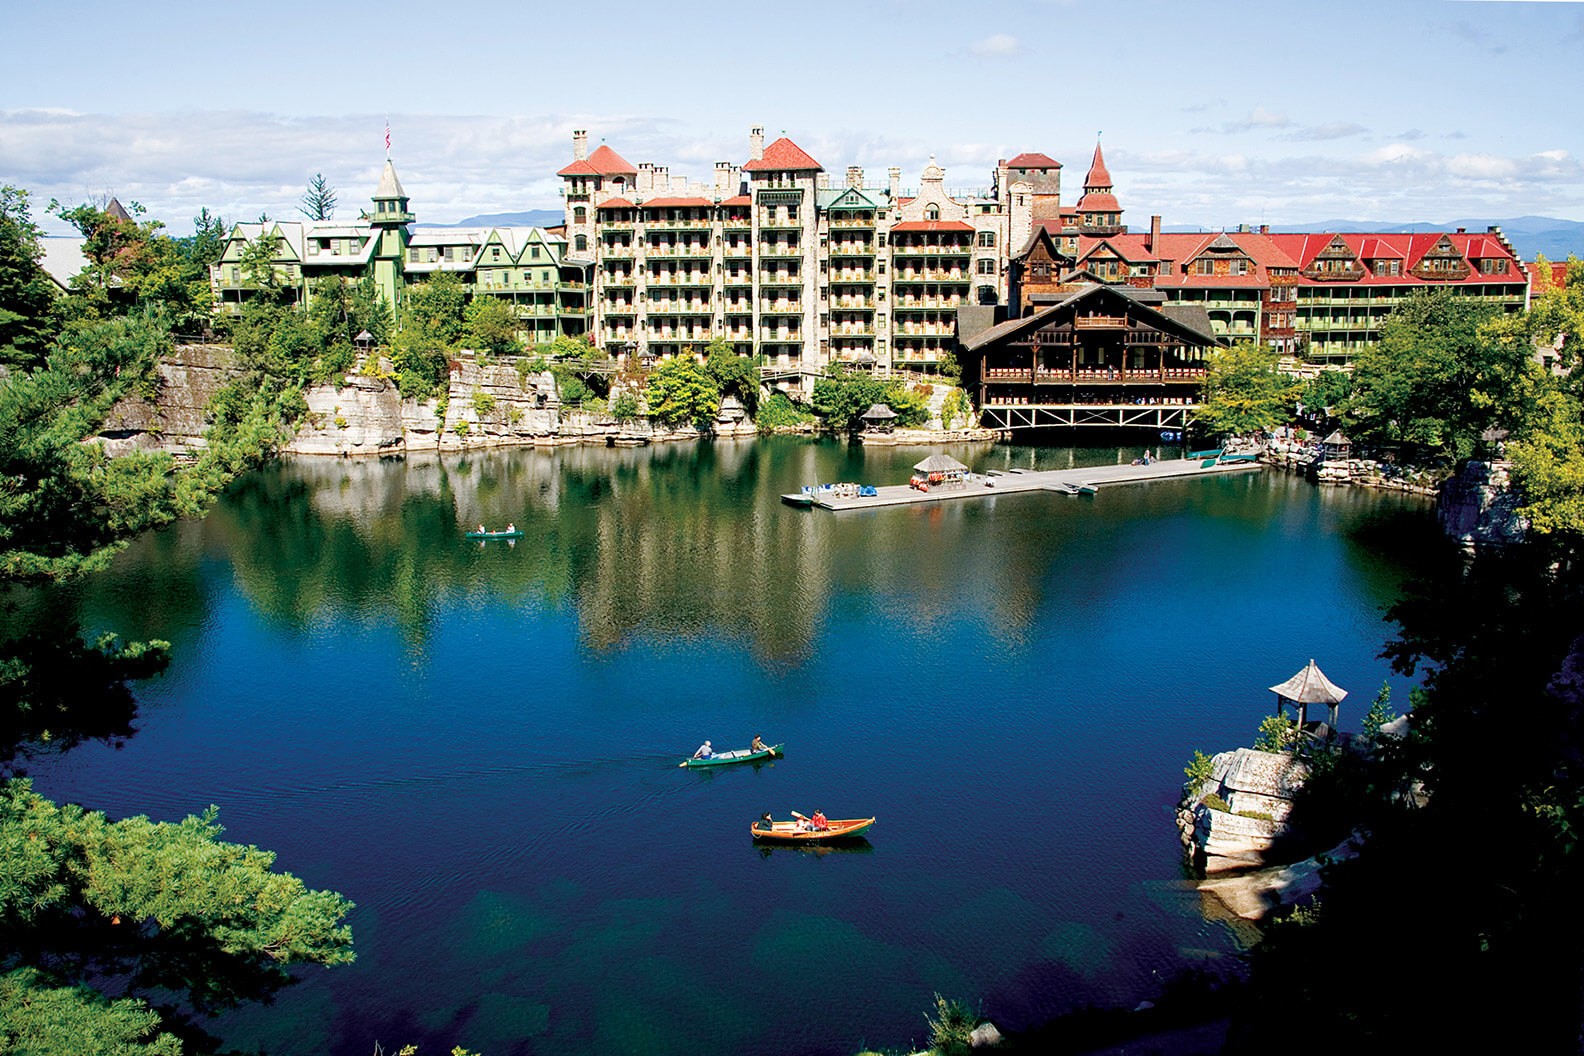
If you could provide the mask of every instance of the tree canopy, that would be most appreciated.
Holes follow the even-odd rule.
[[[56,327],[51,311],[54,297],[51,281],[40,265],[42,250],[39,241],[42,233],[31,217],[28,191],[10,186],[0,187],[0,363],[17,366],[32,366],[42,361]]]
[[[682,422],[700,423],[713,421],[720,407],[721,391],[714,379],[691,357],[675,357],[664,362],[649,375],[645,395],[650,414],[668,425],[676,425]]]
[[[1244,435],[1273,429],[1288,419],[1301,387],[1289,376],[1278,369],[1279,355],[1273,348],[1242,340],[1230,348],[1214,350],[1207,358],[1207,373],[1199,410],[1195,412],[1194,422],[1216,435]]]
[[[1380,343],[1362,348],[1355,360],[1352,395],[1344,404],[1344,417],[1354,438],[1379,444],[1406,445],[1416,455],[1462,461],[1480,451],[1482,433],[1494,427],[1507,427],[1524,417],[1535,392],[1538,371],[1525,328],[1499,319],[1496,309],[1445,290],[1417,293],[1394,310],[1382,327]]]
[[[903,427],[920,426],[930,418],[927,399],[921,393],[910,390],[901,382],[876,378],[867,374],[850,372],[839,364],[832,363],[827,369],[825,375],[816,380],[811,397],[811,405],[832,427],[851,430],[861,428],[863,414],[876,404],[884,404],[897,414],[896,424]]]
[[[300,198],[300,212],[310,220],[321,221],[333,218],[337,202],[336,191],[328,182],[322,173],[317,173],[309,180],[306,190]]]

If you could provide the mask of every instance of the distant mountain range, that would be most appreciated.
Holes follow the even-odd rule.
[[[1327,231],[1376,233],[1412,231],[1451,230],[1462,227],[1471,232],[1482,232],[1492,225],[1499,226],[1521,258],[1531,262],[1539,253],[1556,262],[1566,261],[1570,253],[1584,258],[1584,222],[1537,216],[1525,216],[1508,219],[1459,219],[1441,222],[1392,223],[1336,219],[1303,224],[1273,225],[1271,230],[1281,232],[1322,232]],[[565,220],[562,210],[535,210],[477,215],[453,224],[420,223],[414,226],[421,228],[514,226],[556,226]],[[1201,227],[1167,225],[1163,230],[1180,233],[1209,230]],[[1144,229],[1130,225],[1130,231]]]
[[[1292,233],[1326,232],[1369,233],[1430,231],[1452,231],[1461,226],[1470,232],[1483,232],[1491,225],[1499,226],[1521,259],[1532,262],[1541,253],[1554,262],[1566,261],[1570,253],[1584,258],[1584,222],[1537,216],[1525,216],[1508,219],[1458,219],[1442,222],[1425,221],[1398,223],[1337,219],[1301,224],[1270,225],[1273,232]],[[1208,229],[1190,226],[1168,226],[1162,230],[1177,232],[1194,232]]]

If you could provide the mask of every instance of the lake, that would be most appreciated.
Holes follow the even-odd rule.
[[[1438,536],[1430,506],[1397,494],[1322,488],[1273,470],[1103,489],[1097,496],[1004,495],[842,515],[784,507],[777,496],[814,482],[900,483],[933,448],[874,448],[777,438],[635,449],[514,450],[400,461],[295,460],[238,480],[208,518],[138,539],[104,575],[29,600],[10,620],[79,618],[85,628],[173,642],[170,672],[138,686],[139,730],[118,749],[94,744],[30,767],[40,793],[109,811],[171,820],[218,803],[227,839],[278,851],[278,867],[354,900],[355,965],[310,971],[273,1006],[244,1009],[212,1027],[236,1048],[356,1056],[413,1042],[429,1055],[459,1044],[491,1056],[537,1053],[839,1054],[923,1044],[934,992],[963,1001],[1013,1030],[1085,1004],[1132,1005],[1178,970],[1235,955],[1233,936],[1204,918],[1183,873],[1172,812],[1188,757],[1250,743],[1279,683],[1313,659],[1345,690],[1341,726],[1353,731],[1384,679],[1407,698],[1378,652],[1393,632],[1383,613]],[[819,809],[834,818],[877,816],[867,844],[825,851],[753,845],[751,820]],[[1140,448],[948,447],[975,471],[1129,462]],[[787,750],[775,763],[697,771],[677,767],[706,737],[719,749],[744,747],[756,732]],[[527,535],[515,544],[465,541],[464,529],[513,523]]]

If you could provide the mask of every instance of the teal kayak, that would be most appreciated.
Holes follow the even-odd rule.
[[[482,532],[470,531],[464,533],[466,538],[473,539],[512,539],[524,537],[524,532],[520,530],[509,531]]]
[[[688,759],[679,764],[680,767],[694,768],[725,765],[759,760],[781,755],[783,744],[776,744],[756,753],[747,748],[732,751],[716,753],[705,759]]]

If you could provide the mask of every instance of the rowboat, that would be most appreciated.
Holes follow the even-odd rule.
[[[521,529],[511,531],[488,531],[484,532],[470,531],[464,533],[466,538],[471,539],[511,539],[520,538],[525,535]]]
[[[725,752],[716,753],[707,758],[698,758],[685,760],[678,766],[694,768],[723,765],[761,760],[782,754],[783,744],[777,744],[757,752],[747,748]]]
[[[856,837],[874,824],[875,818],[861,819],[830,820],[825,830],[811,830],[803,827],[804,823],[799,821],[773,822],[770,831],[765,830],[760,822],[755,822],[750,829],[752,839],[780,843],[815,843]]]

